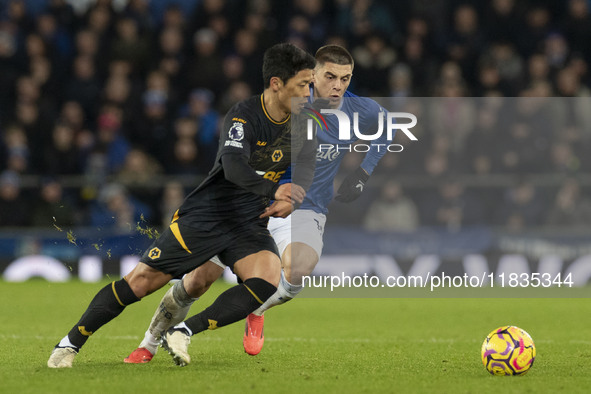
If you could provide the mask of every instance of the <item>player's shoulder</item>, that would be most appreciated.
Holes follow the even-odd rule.
[[[376,101],[368,97],[359,96],[347,90],[344,95],[344,99],[348,110],[352,112],[365,112],[378,113],[382,108]]]
[[[235,104],[228,112],[226,116],[227,120],[240,122],[245,124],[256,119],[259,112],[261,112],[260,95],[256,95],[241,101]]]

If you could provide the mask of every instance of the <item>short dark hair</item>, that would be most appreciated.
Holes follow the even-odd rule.
[[[327,45],[318,49],[315,55],[316,62],[320,65],[322,65],[327,62],[334,63],[340,65],[349,65],[354,66],[354,60],[352,56],[347,49],[341,46],[337,45]]]
[[[289,43],[277,44],[266,50],[263,60],[263,71],[264,87],[267,88],[270,86],[270,79],[273,77],[278,77],[285,83],[299,72],[305,69],[314,69],[316,63],[314,57],[305,51]]]

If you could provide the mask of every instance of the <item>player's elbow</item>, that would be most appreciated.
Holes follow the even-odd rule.
[[[235,158],[230,155],[224,155],[221,159],[223,169],[224,177],[227,181],[237,184],[241,179],[239,168]]]
[[[226,180],[230,182],[235,184],[239,184],[240,178],[236,173],[232,171],[228,171],[224,169],[224,176]]]

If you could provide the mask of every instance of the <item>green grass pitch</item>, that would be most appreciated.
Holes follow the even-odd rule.
[[[1,315],[0,326],[0,393],[182,393],[189,392],[316,393],[563,393],[588,392],[591,385],[591,304],[588,299],[473,299],[451,298],[440,299],[362,298],[300,298],[268,312],[265,330],[266,342],[262,353],[255,357],[246,355],[242,348],[243,322],[194,336],[190,349],[193,363],[183,369],[174,365],[169,355],[161,350],[149,365],[126,365],[122,361],[138,344],[164,289],[125,310],[121,316],[93,335],[75,361],[73,369],[53,370],[45,366],[52,348],[78,319],[92,297],[104,284],[72,282],[57,284],[33,279],[24,283],[0,283]],[[486,372],[480,360],[480,345],[487,334],[496,327],[509,324],[520,326],[531,334],[536,344],[538,355],[531,371],[523,377],[493,377]],[[195,304],[191,312],[195,313],[208,305],[227,285],[216,283],[209,293]]]

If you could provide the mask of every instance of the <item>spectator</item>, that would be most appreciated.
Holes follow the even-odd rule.
[[[553,73],[557,71],[561,68],[565,66],[568,59],[569,51],[570,51],[569,46],[563,35],[557,32],[551,32],[546,38],[544,42],[544,51],[545,55]]]
[[[236,81],[231,83],[219,101],[218,109],[219,113],[226,113],[230,109],[237,103],[251,96],[253,91],[251,87],[247,83],[243,81]]]
[[[519,37],[521,30],[522,20],[520,16],[520,10],[518,10],[515,0],[492,0],[490,3],[490,7],[485,11],[486,19],[485,25],[486,25],[487,36],[499,40],[509,42],[515,42]]]
[[[454,9],[453,19],[453,23],[446,45],[446,50],[448,58],[460,66],[468,82],[473,83],[476,77],[476,62],[480,51],[484,44],[484,39],[478,19],[478,15],[476,10],[473,5],[467,4],[463,4]]]
[[[525,25],[521,30],[517,41],[520,52],[527,58],[540,49],[541,43],[543,42],[550,32],[551,26],[551,15],[549,9],[543,4],[534,4],[525,11]]]
[[[204,157],[208,162],[212,162],[217,150],[218,140],[218,124],[220,121],[220,117],[218,113],[212,106],[214,100],[214,96],[212,92],[205,89],[197,89],[192,91],[189,97],[189,101],[186,109],[182,110],[182,115],[188,117],[195,119],[198,131],[197,138],[198,148],[203,151],[206,156]]]
[[[457,180],[452,178],[448,178],[443,181],[436,194],[431,194],[426,198],[422,207],[422,222],[426,224],[440,226],[452,231],[456,231],[467,225],[473,225],[482,224],[482,208],[478,200],[465,191],[465,187]]]
[[[417,229],[419,225],[419,218],[418,209],[414,202],[404,194],[403,190],[400,184],[394,181],[388,181],[384,186],[378,199],[372,202],[364,219],[364,229],[371,231],[390,231],[411,232]]]
[[[396,53],[384,38],[376,34],[372,34],[367,37],[363,44],[358,46],[353,49],[352,54],[356,59],[355,70],[356,78],[358,86],[362,87],[362,93],[371,96],[376,96],[381,97],[387,95],[388,92],[384,82],[388,80],[388,74],[396,59]]]
[[[155,24],[152,17],[150,13],[149,4],[149,0],[129,0],[123,12],[127,16],[134,20],[141,31],[149,31],[153,28]]]
[[[171,181],[166,183],[164,187],[163,194],[161,199],[160,210],[161,223],[164,228],[170,225],[173,215],[178,209],[178,208],[182,203],[185,197],[185,192],[183,187],[181,183],[177,181]]]
[[[163,149],[166,145],[171,126],[167,105],[167,97],[166,93],[160,90],[147,90],[142,97],[143,108],[131,125],[130,137],[134,144],[142,148],[149,154],[155,157],[163,164],[166,160]]]
[[[64,194],[63,186],[58,179],[50,177],[42,179],[40,195],[34,205],[32,217],[32,224],[39,227],[50,228],[56,226],[63,229],[70,228],[78,222],[75,206],[74,202],[69,200]]]
[[[417,35],[410,35],[405,39],[402,50],[401,56],[401,60],[409,66],[412,71],[412,86],[416,91],[418,96],[428,96],[432,94],[432,87],[436,78],[437,63],[432,54],[428,52],[423,39]]]
[[[93,59],[86,55],[75,57],[74,62],[73,76],[66,85],[64,94],[65,100],[78,102],[83,108],[87,117],[94,117],[96,113],[96,106],[101,90],[98,77]]]
[[[222,62],[218,52],[218,38],[215,32],[210,29],[201,29],[195,33],[193,39],[194,49],[194,53],[187,70],[187,80],[185,83],[192,88],[203,87],[215,91],[218,89],[221,78]]]
[[[261,49],[257,41],[256,33],[250,30],[242,29],[235,34],[234,46],[236,54],[242,58],[245,66],[244,80],[250,85],[253,90],[258,91],[263,91],[263,81],[260,77],[260,71],[262,67],[262,54]],[[214,89],[209,88],[217,94],[220,93]]]
[[[177,140],[176,141],[173,148],[173,155],[171,159],[167,161],[168,167],[168,172],[174,175],[188,175],[205,174],[212,167],[204,165],[205,161],[200,158],[197,145],[193,139],[184,137]]]
[[[4,162],[0,164],[0,168],[4,169],[5,168],[21,174],[27,172],[30,166],[29,164],[30,152],[28,144],[28,140],[23,128],[16,125],[11,125],[6,130],[4,134],[2,144],[4,148],[4,154],[1,156],[4,158]]]
[[[591,219],[591,202],[582,194],[580,182],[573,178],[568,178],[562,184],[555,197],[554,204],[551,208],[546,217],[546,224],[550,226],[558,226],[571,228],[575,227],[580,228],[585,228]]]
[[[20,179],[19,175],[15,171],[6,170],[0,174],[0,227],[11,227],[26,226],[30,224],[30,207],[21,192]]]
[[[97,136],[95,144],[92,149],[91,155],[97,155],[102,157],[101,162],[104,163],[106,173],[114,173],[120,169],[130,148],[129,142],[123,134],[121,129],[122,123],[122,114],[120,109],[111,105],[105,105],[100,111],[97,123]]]
[[[159,36],[158,42],[159,48],[159,55],[154,60],[156,64],[154,68],[158,69],[166,74],[171,81],[176,85],[180,84],[181,72],[186,66],[186,57],[183,51],[184,43],[183,33],[180,27],[172,26],[163,29]]]
[[[85,116],[82,108],[78,102],[74,101],[70,101],[63,104],[61,114],[61,120],[69,126],[76,131],[80,131],[84,128],[85,124]]]
[[[496,215],[498,224],[504,226],[511,231],[521,231],[528,227],[539,225],[542,221],[542,215],[544,208],[544,203],[533,184],[525,179],[506,191],[503,203],[500,207]]]
[[[63,29],[64,27],[57,24],[56,18],[50,12],[46,12],[37,17],[37,31],[45,43],[51,50],[51,55],[54,56],[56,61],[62,62],[70,58],[72,51],[72,37]]]
[[[570,44],[572,50],[585,54],[586,59],[591,59],[591,50],[589,50],[589,40],[591,40],[591,14],[589,8],[589,3],[585,0],[568,0],[568,4],[566,17],[560,22],[561,30],[565,33],[565,37]]]
[[[551,164],[550,171],[558,173],[567,173],[573,174],[580,170],[582,165],[582,160],[576,153],[572,145],[566,142],[559,142],[552,145],[550,152]]]
[[[80,174],[82,169],[81,163],[82,159],[81,154],[76,144],[75,133],[73,129],[66,124],[58,122],[55,125],[52,132],[52,139],[50,144],[45,147],[44,158],[44,173],[52,176],[59,175],[67,175]]]
[[[340,34],[346,37],[348,41],[356,44],[360,43],[362,38],[373,32],[389,37],[394,37],[398,30],[396,20],[388,8],[383,5],[382,2],[374,0],[362,0],[358,1],[338,1],[335,19],[336,26]]]
[[[500,87],[507,96],[514,96],[516,92],[515,88],[522,81],[523,75],[523,58],[516,52],[514,47],[511,42],[505,41],[497,41],[492,43],[488,49],[481,58],[481,61],[494,67],[498,72],[498,76],[503,85]]]
[[[153,183],[154,177],[160,175],[162,171],[161,167],[158,162],[141,150],[137,149],[131,149],[126,156],[123,166],[118,172],[116,178],[118,183],[125,184],[128,188],[139,187],[154,187]]]
[[[323,0],[295,0],[290,11],[291,17],[288,26],[287,36],[297,36],[302,38],[312,48],[317,48],[324,45],[324,40],[327,35],[328,26],[330,26],[329,19],[325,12],[325,5]]]
[[[117,36],[113,41],[110,48],[110,60],[123,60],[129,62],[132,67],[132,74],[141,76],[145,73],[149,58],[150,52],[149,44],[145,37],[141,33],[135,19],[129,18],[120,18],[116,23],[116,28]]]
[[[98,199],[93,205],[91,209],[91,225],[104,229],[109,228],[117,229],[130,232],[137,227],[135,226],[144,220],[149,221],[151,217],[151,211],[146,205],[132,198],[125,187],[119,184],[113,183],[106,185],[100,190]]]
[[[392,67],[389,73],[389,97],[406,97],[413,96],[412,91],[412,73],[411,69],[405,63],[400,63]]]
[[[122,167],[117,173],[115,177],[116,182],[126,186],[131,196],[135,199],[149,206],[151,211],[157,211],[159,204],[160,191],[157,187],[158,184],[156,178],[162,174],[162,167],[155,159],[139,149],[131,149],[128,153]]]
[[[532,54],[528,60],[527,74],[526,85],[530,86],[538,82],[545,82],[549,81],[550,68],[547,59],[544,54],[536,53]]]

